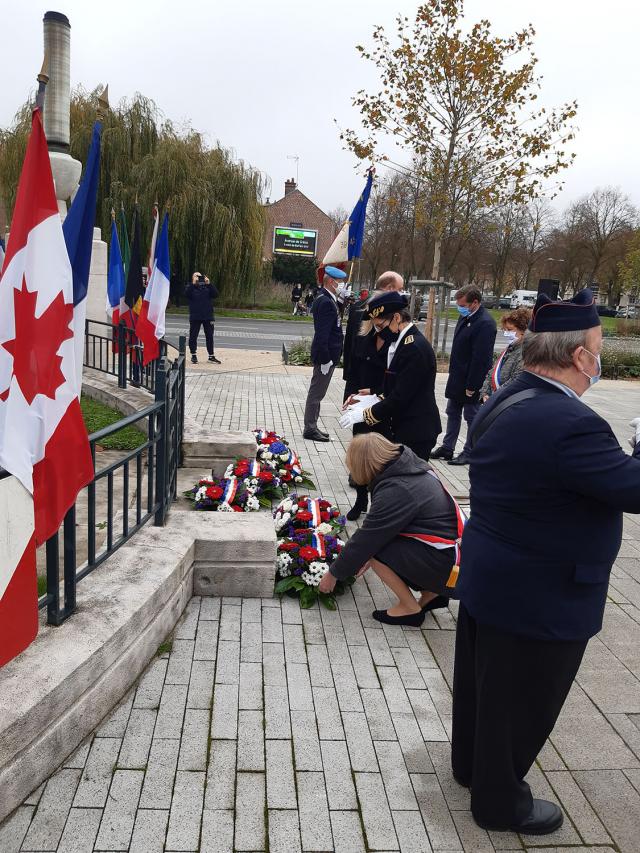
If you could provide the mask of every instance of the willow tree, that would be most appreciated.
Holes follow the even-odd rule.
[[[456,216],[452,208],[460,196],[474,207],[487,208],[505,203],[523,203],[539,196],[547,187],[548,181],[570,165],[575,155],[565,149],[574,135],[570,123],[576,114],[577,102],[570,102],[557,109],[534,108],[541,82],[535,71],[537,60],[533,51],[534,29],[529,26],[505,39],[492,35],[490,21],[484,19],[463,31],[464,0],[428,0],[418,8],[414,22],[400,15],[393,41],[380,25],[373,30],[373,47],[357,46],[362,57],[376,66],[380,79],[379,92],[359,91],[351,101],[359,111],[362,128],[342,131],[341,138],[360,160],[394,162],[399,155],[389,153],[391,145],[413,158],[411,168],[430,190],[424,206],[429,213],[434,246],[432,278],[439,278],[442,241],[447,223]]]
[[[152,210],[154,202],[170,210],[170,250],[174,285],[179,288],[195,268],[207,273],[227,302],[250,293],[262,270],[263,215],[261,202],[262,182],[258,172],[233,159],[231,152],[218,144],[212,147],[206,145],[201,135],[188,126],[178,130],[170,121],[163,121],[154,102],[137,93],[132,100],[124,100],[108,112],[104,120],[97,222],[105,236],[109,233],[111,209],[123,205],[130,216],[137,198],[142,221],[142,238],[148,242],[152,225]],[[18,114],[11,129],[0,132],[0,186],[8,213],[12,210],[30,122],[30,107],[24,107]],[[71,98],[71,155],[82,162],[86,161],[97,105],[97,93],[76,89]]]

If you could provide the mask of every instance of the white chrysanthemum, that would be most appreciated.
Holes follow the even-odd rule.
[[[247,498],[246,507],[247,511],[254,511],[259,510],[260,506],[259,500],[255,496],[251,495],[251,496]]]
[[[269,451],[268,450],[263,453],[264,460],[265,459],[269,460],[273,458],[273,454]]]
[[[217,509],[218,512],[234,512],[233,508],[226,502],[220,503]]]
[[[284,578],[284,577],[288,577],[291,575],[291,571],[289,567],[287,566],[281,566],[283,567],[279,567],[278,571],[280,576]]]
[[[318,533],[325,535],[330,534],[333,529],[330,524],[326,523],[327,522],[322,522],[316,529]]]
[[[289,454],[290,453],[287,452],[279,454],[279,458],[285,462],[287,462],[289,458]]]
[[[315,576],[322,577],[329,569],[327,562],[315,561],[309,565],[309,571]]]
[[[291,556],[288,553],[284,552],[278,555],[276,559],[276,563],[279,568],[286,567],[290,565],[293,561]]]
[[[280,504],[280,508],[285,512],[290,512],[292,508],[293,504],[293,503],[290,499],[286,499]]]
[[[305,583],[309,586],[314,587],[319,585],[320,580],[320,576],[312,574],[308,572],[303,572],[301,576]]]
[[[300,483],[302,482],[302,478],[301,476],[297,476],[293,479],[295,479],[295,482]]]
[[[277,532],[282,529],[289,523],[291,516],[289,513],[284,513],[280,518],[276,517],[275,522],[275,528]]]
[[[200,487],[196,493],[195,498],[196,501],[202,501],[206,496],[206,488],[208,487],[203,486],[201,487]]]

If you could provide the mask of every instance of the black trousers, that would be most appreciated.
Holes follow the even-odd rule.
[[[476,622],[461,603],[456,633],[452,733],[452,767],[455,777],[462,783],[471,786],[471,810],[476,821],[490,828],[505,829],[524,820],[531,813],[533,796],[524,779],[555,724],[582,660],[587,641],[542,641],[514,635]]]
[[[201,326],[203,327],[206,343],[207,350],[209,355],[214,355],[214,349],[213,339],[214,335],[214,327],[212,319],[200,320],[190,319],[189,342],[189,347],[191,354],[195,354],[197,350],[197,341]]]

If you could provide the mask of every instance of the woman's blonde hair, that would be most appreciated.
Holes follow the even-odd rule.
[[[346,465],[355,483],[359,485],[369,485],[376,476],[380,474],[385,467],[399,456],[401,449],[401,445],[393,443],[377,433],[366,433],[355,436],[348,447],[346,455]]]
[[[373,324],[372,320],[368,319],[363,319],[359,328],[358,335],[362,336],[366,336],[371,332],[373,328]],[[369,295],[367,302],[380,296],[386,291],[378,290]]]

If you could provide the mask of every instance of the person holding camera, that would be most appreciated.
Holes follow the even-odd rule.
[[[217,288],[211,283],[208,277],[198,272],[194,272],[191,283],[185,289],[185,294],[189,303],[190,330],[189,335],[189,347],[191,354],[191,363],[197,363],[197,343],[201,326],[204,331],[209,362],[221,364],[214,354],[214,311],[213,302],[219,295]]]

